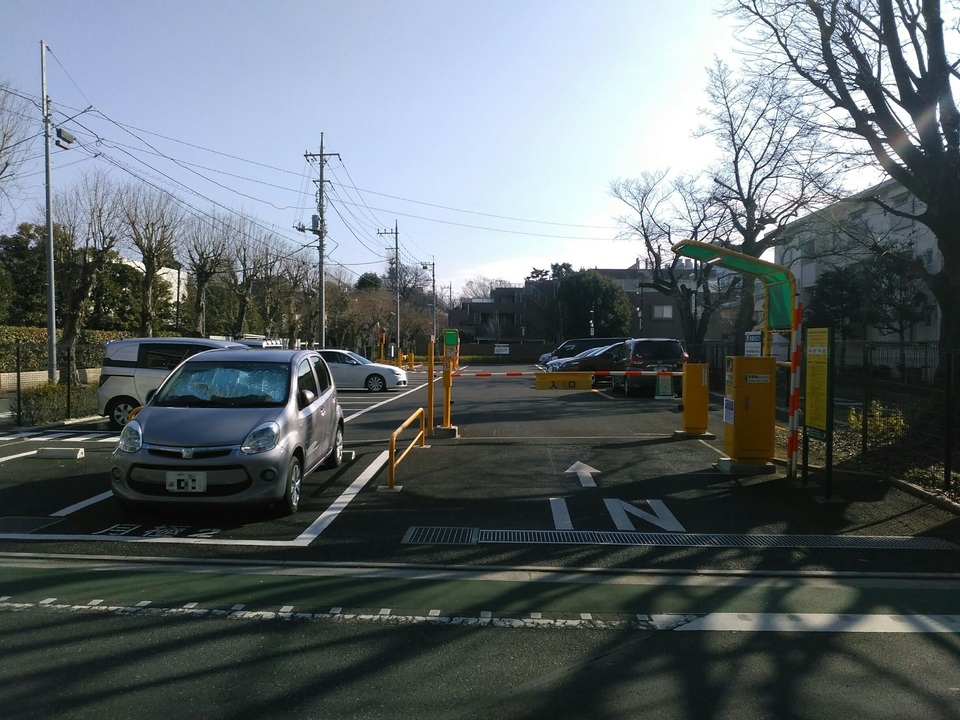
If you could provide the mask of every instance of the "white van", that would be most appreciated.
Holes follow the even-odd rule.
[[[131,411],[144,403],[149,392],[156,389],[172,370],[185,358],[203,351],[219,348],[248,348],[239,342],[196,338],[173,337],[169,338],[138,338],[109,341],[105,344],[106,349],[97,392],[98,414],[107,416],[112,427],[121,429],[128,420]]]

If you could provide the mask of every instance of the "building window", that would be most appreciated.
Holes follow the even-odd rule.
[[[653,320],[671,320],[673,317],[673,305],[653,305]]]

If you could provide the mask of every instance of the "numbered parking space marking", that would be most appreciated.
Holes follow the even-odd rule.
[[[305,547],[315,541],[348,506],[357,496],[362,489],[385,465],[389,457],[389,451],[383,451],[367,467],[333,502],[321,515],[293,540],[267,540],[215,538],[220,529],[210,528],[200,529],[185,536],[190,526],[164,525],[148,528],[139,535],[131,534],[144,526],[137,523],[118,523],[90,534],[64,534],[0,533],[0,540],[87,541],[104,541],[146,543],[211,544],[219,545],[263,547]],[[108,491],[58,511],[49,517],[65,517],[79,510],[111,497],[113,493]],[[20,456],[32,455],[34,451]]]

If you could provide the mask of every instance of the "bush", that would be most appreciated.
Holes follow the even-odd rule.
[[[872,447],[890,445],[904,437],[908,429],[906,421],[900,409],[888,410],[875,400],[870,403],[866,413],[866,420],[868,433]],[[864,420],[864,414],[852,407],[849,414],[850,430],[857,435],[862,431]]]
[[[20,421],[23,426],[43,425],[68,419],[67,406],[67,386],[51,382],[41,386],[25,390],[21,394]],[[70,417],[86,417],[97,414],[96,387],[92,385],[76,385],[70,387]],[[12,411],[16,413],[16,407]]]

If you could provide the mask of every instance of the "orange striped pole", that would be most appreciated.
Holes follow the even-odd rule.
[[[799,442],[800,386],[800,373],[802,349],[800,339],[802,323],[802,303],[797,294],[793,313],[791,337],[791,370],[787,454],[788,478],[796,479],[797,458]]]

